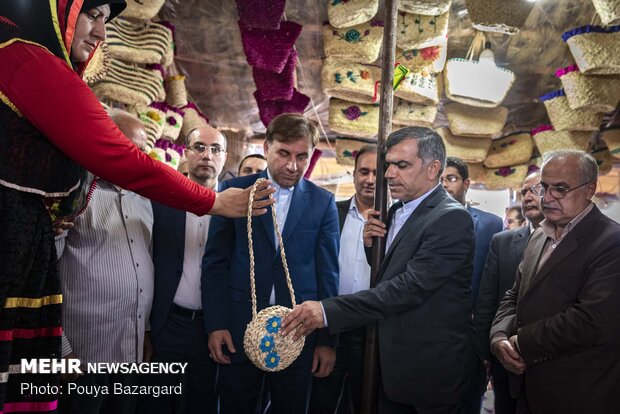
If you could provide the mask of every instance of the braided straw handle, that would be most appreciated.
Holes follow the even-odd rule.
[[[252,207],[255,195],[258,185],[267,180],[264,178],[259,178],[254,184],[251,190],[248,203],[247,227],[248,239],[248,245],[250,265],[250,277],[252,308],[252,314],[255,318],[257,314],[257,303],[255,281],[255,262],[253,249],[252,228]],[[287,284],[291,297],[292,307],[296,306],[295,295],[288,267],[281,233],[277,222],[275,205],[271,207],[274,226],[278,241],[284,270]],[[274,198],[270,193],[269,198]]]

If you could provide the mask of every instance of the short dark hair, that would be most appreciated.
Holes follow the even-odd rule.
[[[469,178],[469,172],[467,163],[463,160],[459,158],[455,157],[448,157],[446,161],[446,167],[451,167],[456,168],[459,174],[463,180],[465,180]]]
[[[357,170],[358,160],[361,156],[367,153],[377,153],[377,146],[375,145],[365,145],[359,150],[358,151],[355,157],[354,164],[354,170]]]
[[[316,123],[299,114],[289,113],[284,113],[276,117],[270,122],[265,135],[266,142],[270,144],[274,141],[283,142],[293,142],[298,140],[303,137],[310,139],[312,148],[317,146],[319,139],[319,132]]]
[[[412,139],[418,141],[418,155],[422,160],[425,165],[437,159],[441,164],[438,174],[439,177],[445,168],[446,158],[446,148],[441,136],[431,129],[426,127],[406,127],[390,133],[384,145],[383,151],[386,153],[392,147],[407,139]]]
[[[523,216],[521,207],[517,206],[511,206],[513,207],[509,207],[506,212],[506,216],[510,211],[516,211],[517,215],[517,220],[522,223],[525,222],[525,217]]]
[[[252,158],[256,158],[267,161],[266,160],[266,158],[261,154],[250,154],[246,156],[240,161],[238,169],[238,171],[239,173],[244,162],[248,159]]]

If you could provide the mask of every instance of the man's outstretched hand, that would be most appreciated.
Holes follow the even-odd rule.
[[[216,194],[216,198],[212,208],[209,214],[233,218],[246,217],[247,215],[249,198],[252,187],[244,189],[230,187],[221,192]],[[266,180],[259,184],[254,197],[254,201],[252,207],[252,216],[262,215],[267,212],[267,207],[275,203],[275,198],[265,198],[276,192],[275,188],[269,186],[270,182]]]
[[[316,329],[325,327],[324,321],[323,309],[319,301],[307,301],[299,305],[296,305],[289,315],[287,315],[282,324],[283,329],[282,334],[285,336],[294,331],[294,339],[298,339],[303,336],[307,336]]]

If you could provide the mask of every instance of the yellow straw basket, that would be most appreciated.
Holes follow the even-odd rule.
[[[336,137],[336,157],[338,164],[344,165],[353,166],[359,150],[366,145],[376,145],[377,141],[373,139],[346,137]]]
[[[327,12],[329,21],[332,26],[338,28],[350,27],[365,23],[373,18],[377,13],[379,5],[379,0],[357,0],[353,1],[341,0],[329,0],[327,6]]]
[[[328,58],[324,61],[322,69],[322,84],[323,92],[329,96],[354,102],[365,103],[372,103],[376,85],[380,78],[380,74],[378,68],[361,64]]]
[[[516,190],[520,189],[523,182],[528,172],[528,164],[522,164],[513,166],[503,167],[495,169],[485,169],[484,186],[490,190],[498,190],[510,188]]]
[[[107,43],[109,44],[111,56],[116,59],[131,63],[146,64],[161,64],[165,65],[171,63],[166,61],[172,56],[173,46],[173,40],[172,31],[167,27],[161,24],[149,22],[137,22],[120,18],[122,19],[115,19],[106,26],[107,30]]]
[[[556,71],[556,77],[560,78],[571,109],[581,109],[588,108],[594,111],[601,112],[610,112],[614,110],[620,98],[620,76],[590,76],[582,74],[576,64]]]
[[[555,130],[559,131],[563,130],[586,131],[595,131],[599,129],[604,115],[589,108],[575,110],[571,109],[566,96],[563,90],[558,90],[542,96],[540,99],[545,106],[549,117]]]
[[[606,28],[599,26],[583,26],[566,32],[562,35],[562,39],[567,43],[581,73],[589,75],[620,75],[620,54],[618,50],[620,43],[620,25]]]
[[[471,181],[476,182],[482,182],[484,181],[485,173],[485,168],[483,164],[484,163],[473,163],[469,162],[467,163],[468,167],[469,177]]]
[[[457,157],[467,162],[477,163],[478,162],[483,162],[486,157],[491,144],[491,138],[483,137],[479,138],[463,137],[454,136],[448,128],[439,128],[437,131],[442,138],[446,147],[446,152],[447,156]]]
[[[523,25],[527,19],[534,5],[532,1],[522,0],[466,0],[466,6],[472,23],[475,28],[482,31],[512,34],[516,33]]]
[[[484,163],[487,168],[498,168],[518,164],[527,163],[531,158],[534,146],[529,132],[519,132],[510,134],[498,139],[493,140],[491,146]]]
[[[357,137],[368,138],[373,138],[378,134],[379,120],[379,105],[362,104],[336,99],[331,99],[329,107],[329,127],[332,131],[343,134]]]
[[[453,134],[463,136],[485,136],[492,137],[501,134],[508,115],[508,109],[504,107],[490,108],[484,108],[476,107],[454,102],[445,105],[444,108],[450,129]]]
[[[304,336],[295,341],[293,333],[286,336],[281,335],[281,322],[293,310],[282,306],[270,306],[257,313],[257,303],[255,281],[255,269],[252,234],[252,205],[257,187],[265,179],[259,179],[255,183],[251,191],[248,203],[247,225],[249,258],[250,262],[250,280],[252,307],[252,319],[246,328],[244,339],[244,351],[252,363],[261,370],[269,372],[281,371],[293,363],[302,351],[305,341]],[[271,208],[272,216],[287,284],[291,298],[292,306],[296,304],[295,295],[286,259],[281,233],[276,218],[276,208]]]
[[[616,24],[620,23],[620,0],[592,0],[597,13],[600,17],[603,24],[606,25]]]
[[[338,29],[333,27],[328,24],[324,24],[323,29],[323,38],[325,56],[353,62],[364,63],[371,63],[378,59],[382,43],[383,35],[383,22],[373,21],[348,28]]]
[[[437,114],[437,107],[434,105],[423,105],[410,102],[396,98],[395,103],[392,123],[399,125],[432,127]]]
[[[409,69],[413,71],[419,71],[423,70],[433,74],[441,72],[445,66],[447,55],[447,39],[442,39],[442,41],[437,45],[419,49],[417,48],[404,50],[399,48],[396,51],[396,61]]]
[[[608,127],[601,130],[601,136],[606,143],[609,149],[612,156],[616,159],[620,159],[620,126],[616,126],[612,127]]]
[[[410,72],[402,81],[394,93],[395,96],[408,101],[426,105],[437,105],[442,94],[442,78],[441,74],[437,75],[424,71],[418,72]]]
[[[452,3],[452,0],[400,0],[398,3],[398,10],[405,12],[415,14],[429,15],[433,16],[442,14],[448,12]]]
[[[403,49],[424,48],[441,44],[443,40],[447,38],[449,16],[448,12],[438,15],[429,16],[420,14],[413,14],[402,12],[398,12],[397,23],[396,43],[399,48]]]
[[[532,133],[533,140],[541,155],[543,155],[550,151],[572,149],[576,150],[587,151],[589,142],[593,132],[575,131],[556,131],[550,126],[542,126],[533,130]]]
[[[110,66],[104,78],[92,86],[93,91],[101,99],[107,99],[123,103],[129,105],[142,105],[146,106],[155,101],[159,101],[164,99],[165,95],[162,76],[160,71],[144,69],[137,66],[124,63],[116,59],[112,59]]]

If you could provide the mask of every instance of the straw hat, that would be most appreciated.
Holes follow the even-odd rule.
[[[398,12],[397,21],[396,43],[399,48],[404,49],[424,48],[432,46],[440,45],[447,36],[448,28],[449,12],[431,16]]]
[[[244,52],[248,62],[252,67],[279,73],[283,71],[289,59],[289,57],[297,38],[301,32],[302,26],[292,21],[285,21],[280,24],[279,29],[275,30],[249,29],[239,23]]]
[[[375,94],[377,83],[380,79],[380,73],[377,67],[333,59],[334,58],[328,58],[324,60],[322,70],[322,88],[324,93],[329,96],[344,99],[350,101],[362,103],[372,103]]]
[[[617,49],[620,44],[620,25],[606,28],[599,26],[584,26],[576,28],[566,32],[562,35],[562,39],[567,43],[581,73],[591,75],[589,74],[609,75],[611,74],[620,75],[620,54]]]
[[[456,58],[452,59],[448,59],[444,73],[444,77],[446,86],[446,96],[451,100],[474,106],[485,107],[496,107],[500,105],[514,82],[515,76],[513,72],[496,66],[490,62],[481,62],[465,59]]]
[[[417,72],[413,71],[406,75],[406,76],[394,93],[395,96],[408,101],[428,105],[437,104],[442,94],[442,78],[441,74],[437,75],[424,71]]]
[[[261,100],[257,93],[259,91],[255,91],[254,95],[259,109],[259,116],[266,128],[273,118],[283,113],[294,113],[303,114],[310,100],[309,97],[301,93],[294,89],[293,94],[291,99],[287,101],[281,100],[265,101]]]
[[[105,77],[100,81],[92,85],[92,89],[100,99],[107,99],[123,103],[127,105],[140,105],[147,106],[154,101],[163,100],[165,96],[162,74],[159,70],[154,70],[144,69],[138,66],[125,63],[117,59],[112,59],[109,69]]]
[[[447,39],[445,38],[437,45],[419,49],[412,49],[404,50],[397,47],[396,54],[396,61],[411,70],[425,70],[431,73],[439,73],[444,69],[447,55]]]
[[[111,62],[109,48],[106,42],[102,42],[101,41],[88,63],[83,74],[84,81],[89,85],[91,85],[103,79],[106,75]]]
[[[106,25],[107,33],[107,43],[109,44],[111,56],[115,59],[119,59],[129,63],[148,64],[164,64],[166,55],[173,51],[173,40],[172,31],[167,27],[161,24],[149,22],[139,22],[118,18]]]
[[[362,104],[336,99],[331,99],[329,107],[329,126],[332,131],[343,134],[357,137],[368,138],[376,137],[378,133],[379,121],[379,114],[380,110],[378,105]]]
[[[538,127],[532,130],[532,136],[535,144],[541,154],[543,155],[548,152],[558,150],[572,149],[576,150],[587,151],[589,142],[593,132],[575,131],[570,131],[566,130],[562,131],[555,131],[551,125],[545,125],[544,126]]]
[[[606,25],[616,24],[620,23],[620,1],[616,0],[592,0],[596,11],[600,17],[603,24]]]
[[[353,1],[345,0],[329,0],[327,7],[328,18],[331,25],[336,28],[342,28],[354,26],[365,23],[373,18],[377,13],[379,6],[379,0],[357,0]]]
[[[208,126],[208,120],[206,117],[199,109],[194,103],[189,103],[180,109],[184,112],[180,134],[180,138],[184,140],[191,131],[199,127]]]
[[[521,188],[523,182],[528,172],[528,164],[521,164],[518,165],[503,167],[495,169],[485,169],[484,186],[490,190],[497,190],[509,188],[517,190]]]
[[[527,163],[531,158],[534,146],[529,132],[517,132],[492,141],[491,147],[483,164],[489,168],[496,168],[519,164]]]
[[[585,108],[576,110],[571,109],[566,96],[564,90],[559,90],[547,94],[540,97],[540,101],[545,105],[548,115],[555,130],[594,131],[598,130],[601,124],[604,114],[595,111],[589,108]]]
[[[253,68],[252,72],[255,84],[257,88],[256,94],[261,101],[284,100],[289,100],[292,98],[295,84],[295,72],[297,61],[297,52],[292,50],[285,66],[281,73],[277,73],[263,69]]]
[[[466,6],[472,23],[475,28],[482,31],[514,34],[522,27],[534,6],[533,2],[526,0],[513,0],[509,1],[503,0],[466,0]]]
[[[557,70],[555,75],[560,78],[571,109],[581,109],[588,108],[594,111],[601,112],[610,112],[614,110],[620,97],[620,76],[590,76],[582,74],[576,65],[567,67]]]
[[[383,39],[383,23],[379,21],[371,21],[363,24],[347,28],[338,29],[326,23],[323,26],[323,41],[325,56],[354,62],[365,63],[371,63],[378,59]]]
[[[398,10],[409,13],[427,15],[439,15],[448,12],[451,6],[452,0],[400,0],[398,3]]]
[[[236,0],[237,10],[240,19],[240,23],[246,27],[269,30],[278,30],[285,8],[286,0],[271,0],[267,1],[261,0]]]
[[[185,76],[181,75],[176,76],[169,76],[164,80],[164,84],[166,96],[166,102],[170,105],[174,107],[182,107],[188,104],[187,91],[185,83]]]
[[[433,105],[423,105],[410,102],[396,98],[394,104],[393,123],[398,125],[415,126],[423,126],[431,128],[437,115],[437,106]]]
[[[459,137],[452,134],[448,128],[439,128],[437,131],[442,138],[446,148],[446,152],[447,156],[457,157],[467,162],[484,162],[491,144],[491,138],[483,137],[474,138],[470,137]]]
[[[508,109],[500,106],[495,108],[485,108],[475,107],[455,102],[445,104],[444,108],[450,129],[453,134],[464,136],[487,136],[492,137],[501,133],[506,121],[508,114]]]
[[[361,148],[367,145],[377,144],[376,139],[371,139],[347,137],[336,137],[336,157],[338,164],[353,166],[358,152]]]
[[[620,159],[620,126],[615,126],[611,127],[606,127],[601,130],[601,136],[606,143],[609,149],[612,156],[616,159]]]
[[[133,19],[142,20],[149,20],[153,18],[157,15],[164,4],[166,0],[142,0],[138,1],[134,0],[129,0],[131,1],[127,1],[127,5],[126,9],[122,12],[120,16]]]

